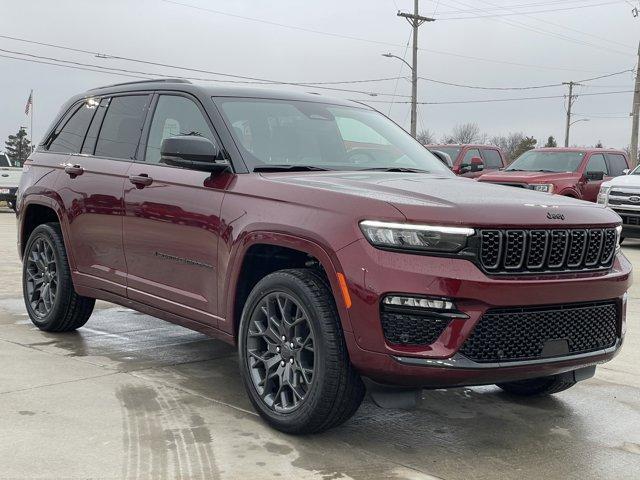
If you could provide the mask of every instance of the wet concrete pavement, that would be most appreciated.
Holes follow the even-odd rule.
[[[15,250],[14,215],[0,209],[0,428],[0,478],[274,479],[378,479],[389,478],[412,479],[639,479],[640,471],[640,287],[634,286],[630,292],[628,337],[622,353],[614,361],[598,369],[596,377],[551,398],[524,401],[507,396],[494,387],[425,391],[417,411],[382,410],[366,401],[354,418],[342,427],[313,437],[291,437],[267,428],[251,408],[237,374],[235,349],[202,335],[102,301],[85,327],[71,334],[46,334],[31,326],[21,300],[20,265]],[[640,265],[640,242],[630,242],[623,250],[636,265]]]

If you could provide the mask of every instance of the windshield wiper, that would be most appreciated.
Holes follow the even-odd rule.
[[[330,169],[308,165],[279,165],[275,164],[273,165],[262,165],[254,167],[253,170],[255,172],[267,172],[290,171],[327,171]]]
[[[417,173],[431,173],[430,171],[412,168],[404,167],[376,167],[372,168],[359,169],[365,171],[372,171],[393,172]]]

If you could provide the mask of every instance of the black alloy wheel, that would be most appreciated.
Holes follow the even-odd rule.
[[[315,366],[315,334],[304,309],[293,296],[283,292],[272,292],[262,298],[250,321],[246,346],[246,357],[252,381],[263,402],[274,411],[280,413],[289,413],[297,409],[305,400],[314,378]]]
[[[53,309],[58,291],[58,273],[56,263],[56,254],[53,246],[49,239],[42,236],[32,243],[25,257],[26,261],[26,286],[27,300],[31,306],[32,310],[38,317],[43,318],[47,316]]]

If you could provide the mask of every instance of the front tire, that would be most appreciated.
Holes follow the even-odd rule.
[[[28,314],[33,324],[43,331],[52,332],[65,332],[72,331],[83,326],[89,318],[94,308],[95,299],[84,297],[77,294],[74,288],[60,226],[56,223],[48,223],[37,226],[31,234],[24,250],[23,263],[23,295]]]
[[[343,423],[355,413],[363,399],[365,391],[363,382],[350,363],[334,299],[329,288],[320,276],[308,269],[291,269],[276,272],[266,276],[255,286],[245,303],[239,333],[239,352],[241,375],[250,400],[262,418],[275,428],[286,433],[299,434],[318,433]]]
[[[545,396],[558,393],[574,386],[578,382],[574,381],[568,381],[557,375],[551,376],[497,384],[498,387],[511,394],[519,396],[531,397],[540,396]]]

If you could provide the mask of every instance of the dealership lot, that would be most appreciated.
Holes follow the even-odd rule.
[[[629,293],[628,332],[624,350],[614,361],[598,369],[596,377],[550,399],[514,400],[493,387],[425,391],[417,411],[380,410],[367,400],[354,418],[345,425],[318,436],[291,437],[268,428],[252,410],[238,376],[235,349],[207,337],[115,305],[99,302],[90,322],[76,333],[54,335],[38,331],[29,321],[21,299],[20,264],[15,251],[15,216],[6,209],[0,209],[0,359],[0,478],[356,478],[415,478],[476,479],[517,478],[636,479],[640,470],[640,352],[640,287],[635,285]],[[623,250],[635,265],[640,265],[640,241],[628,241]]]

